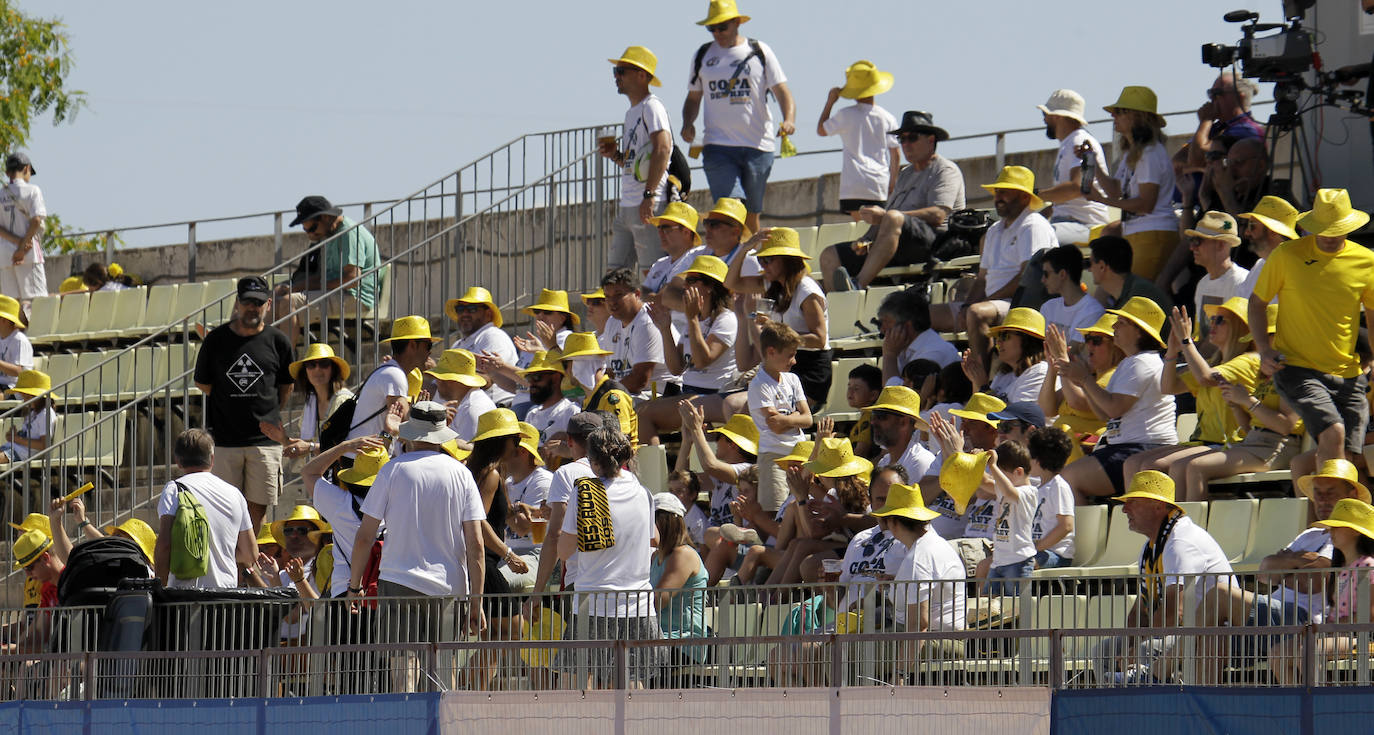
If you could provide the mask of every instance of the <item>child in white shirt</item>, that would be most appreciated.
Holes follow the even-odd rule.
[[[893,80],[891,73],[878,71],[869,61],[860,61],[846,68],[846,86],[831,89],[818,123],[817,134],[821,136],[839,135],[844,143],[839,195],[841,210],[857,219],[859,209],[864,206],[883,207],[895,183],[901,164],[900,150],[888,135],[899,127],[896,119],[891,113],[874,103],[875,96],[889,90]],[[855,104],[832,114],[832,108],[841,97],[855,100]]]
[[[1074,529],[1074,499],[1071,487],[1059,474],[1071,453],[1073,440],[1062,430],[1050,427],[1035,430],[1028,438],[1027,443],[1032,472],[1042,480],[1037,490],[1037,503],[1032,526],[1032,537],[1036,548],[1035,567],[1039,569],[1073,566],[1075,552]]]
[[[803,429],[812,426],[812,415],[800,379],[789,370],[794,363],[797,350],[801,344],[801,338],[793,329],[784,324],[767,320],[760,332],[760,345],[762,352],[762,364],[748,386],[748,407],[759,432],[758,472],[759,476],[758,501],[764,510],[774,513],[789,495],[785,472],[776,464],[777,460],[789,454],[792,448],[803,439]]]
[[[1019,583],[1005,584],[999,580],[1028,578],[1033,570],[1036,551],[1031,532],[1038,492],[1029,484],[1030,458],[1025,447],[1007,440],[991,452],[987,469],[992,478],[994,491],[997,497],[997,508],[993,523],[993,554],[985,590],[989,595],[1007,594],[1016,595],[1019,589]]]

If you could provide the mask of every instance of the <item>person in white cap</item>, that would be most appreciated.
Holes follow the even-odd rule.
[[[1052,93],[1046,103],[1037,107],[1043,114],[1047,137],[1060,141],[1052,173],[1052,184],[1039,192],[1041,198],[1054,207],[1048,215],[1060,244],[1080,244],[1089,242],[1091,228],[1108,223],[1109,209],[1102,203],[1085,199],[1082,192],[1083,158],[1077,152],[1081,145],[1087,147],[1094,173],[1106,171],[1106,162],[1101,145],[1086,129],[1084,98],[1073,90],[1059,89]],[[1094,180],[1091,187],[1101,194],[1105,194]]]
[[[25,312],[33,299],[48,294],[42,246],[43,223],[47,213],[41,190],[29,182],[36,172],[29,157],[23,152],[10,153],[6,160],[7,185],[0,189],[0,292],[19,300]]]

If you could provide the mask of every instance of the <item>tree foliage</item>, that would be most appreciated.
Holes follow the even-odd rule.
[[[26,144],[34,119],[50,111],[55,124],[70,120],[86,102],[84,92],[66,87],[73,65],[68,38],[60,21],[27,16],[18,10],[13,0],[0,0],[0,150],[13,151]]]

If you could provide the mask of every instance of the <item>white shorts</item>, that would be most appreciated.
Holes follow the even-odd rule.
[[[48,294],[44,263],[26,263],[17,266],[9,265],[0,268],[0,293],[11,296],[22,301],[28,301]]]

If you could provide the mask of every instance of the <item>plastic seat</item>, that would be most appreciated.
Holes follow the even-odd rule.
[[[36,345],[49,345],[74,339],[81,330],[86,318],[86,313],[90,300],[90,296],[87,292],[62,296],[56,319],[49,334],[35,336],[30,334],[30,341]]]
[[[1194,523],[1206,529],[1208,523],[1209,511],[1209,503],[1204,501],[1181,501],[1177,503],[1184,511]]]
[[[166,361],[165,357],[166,345],[154,345],[136,348],[133,352],[129,367],[129,382],[126,393],[121,396],[119,400],[131,400],[160,386],[166,379]],[[160,364],[164,371],[159,379],[157,370]]]
[[[112,314],[107,330],[98,330],[87,337],[93,340],[115,340],[133,337],[143,320],[148,300],[148,289],[144,285],[116,292]]]
[[[61,297],[56,295],[49,295],[35,298],[30,305],[29,322],[27,333],[31,341],[41,337],[46,337],[53,334],[56,326]]]
[[[799,237],[799,248],[811,258],[810,264],[813,271],[817,269],[817,262],[820,248],[817,245],[817,236],[818,228],[814,226],[795,228]]]
[[[126,417],[122,415],[95,425],[85,425],[75,416],[58,416],[58,427],[52,434],[57,441],[70,436],[79,436],[79,438],[55,448],[47,463],[51,466],[72,469],[96,469],[111,470],[118,467],[126,433]],[[67,418],[77,420],[68,434]]]
[[[1207,531],[1218,543],[1229,560],[1233,562],[1240,560],[1250,546],[1252,531],[1260,503],[1259,499],[1251,498],[1229,500],[1212,500],[1208,511]]]
[[[1177,436],[1180,443],[1188,441],[1196,429],[1198,422],[1198,416],[1194,413],[1178,414],[1176,426]]]
[[[92,339],[95,333],[107,331],[111,328],[115,312],[115,308],[119,291],[96,291],[89,294],[89,302],[82,324],[75,337],[81,340],[87,340]]]
[[[210,280],[205,283],[204,303],[206,308],[205,325],[211,326],[223,323],[231,318],[237,293],[237,281],[232,278]]]
[[[827,294],[828,334],[829,339],[834,340],[850,338],[862,334],[857,324],[865,302],[866,291],[845,291]]]
[[[1104,552],[1107,538],[1108,516],[1109,507],[1105,505],[1086,505],[1075,507],[1074,539],[1075,547],[1075,565],[1071,567],[1052,568],[1035,570],[1031,575],[1035,578],[1046,578],[1078,576],[1094,564]]]
[[[151,287],[148,291],[148,296],[143,316],[136,327],[130,331],[132,336],[144,336],[161,330],[169,324],[172,318],[172,311],[178,288],[178,284],[159,284]]]
[[[1232,565],[1239,572],[1257,570],[1263,558],[1285,547],[1307,527],[1310,501],[1306,498],[1281,497],[1277,498],[1265,498],[1260,500],[1249,545],[1240,561]]]
[[[857,366],[865,364],[870,365],[877,365],[877,358],[842,358],[832,363],[832,377],[831,386],[824,406],[819,416],[828,416],[837,421],[855,420],[861,415],[859,411],[850,407],[847,401],[847,393],[848,373]]]
[[[1121,570],[1121,573],[1128,572],[1137,565],[1145,538],[1141,535],[1130,530],[1125,514],[1119,506],[1111,509],[1104,549],[1098,559],[1092,565],[1082,568],[1083,575],[1092,576],[1120,573],[1112,570]]]
[[[636,457],[638,470],[636,474],[642,484],[654,494],[666,491],[667,487],[668,470],[666,449],[660,445],[643,445],[637,450]]]
[[[832,245],[843,242],[848,242],[854,240],[853,229],[853,222],[830,223],[822,224],[817,231],[815,248],[817,253]]]
[[[207,313],[206,302],[206,283],[187,283],[179,285],[176,294],[176,298],[171,310],[171,324],[179,324],[185,319],[190,327],[198,322],[205,324],[208,328],[218,325],[205,322]]]

